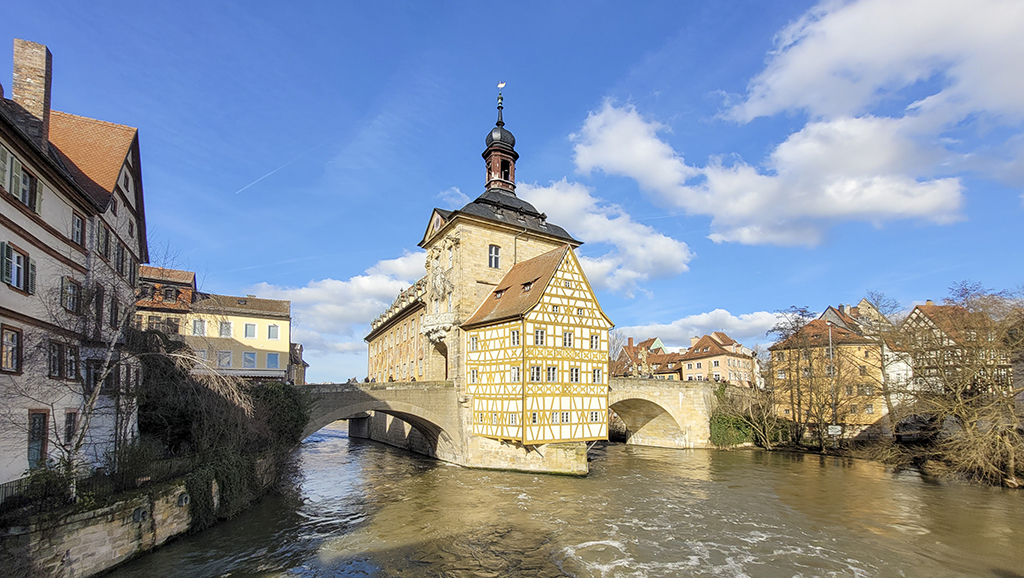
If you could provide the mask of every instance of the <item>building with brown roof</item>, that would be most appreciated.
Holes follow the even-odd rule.
[[[457,211],[433,209],[419,245],[427,251],[426,276],[400,295],[372,324],[366,339],[369,345],[368,374],[373,381],[450,380],[465,390],[472,409],[474,435],[532,445],[553,442],[607,439],[608,318],[604,315],[573,251],[581,244],[562,228],[547,221],[546,215],[515,195],[515,137],[504,126],[500,95],[497,121],[485,138],[485,192]]]
[[[0,246],[2,281],[0,285],[0,385],[4,415],[0,427],[0,483],[16,477],[48,460],[69,456],[79,437],[82,414],[94,407],[87,439],[75,458],[98,463],[113,446],[116,435],[133,436],[135,419],[128,393],[139,382],[140,366],[121,346],[127,324],[126,308],[134,301],[137,265],[148,261],[139,140],[136,128],[51,110],[52,56],[46,46],[18,39],[14,41],[14,77],[10,97],[0,85]],[[100,389],[93,407],[85,394]]]

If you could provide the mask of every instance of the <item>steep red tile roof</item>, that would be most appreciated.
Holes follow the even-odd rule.
[[[723,332],[716,332],[711,333],[711,338],[715,340],[719,344],[723,346],[727,346],[732,345],[738,343]]]
[[[519,317],[524,315],[538,303],[550,281],[569,249],[569,245],[565,245],[557,249],[514,265],[477,309],[473,316],[461,325],[466,328]],[[530,283],[530,290],[523,290]]]
[[[149,280],[155,280],[186,284],[194,284],[195,280],[195,273],[189,271],[170,269],[145,265],[140,265],[139,272],[140,279]]]
[[[827,347],[829,343],[829,326],[824,319],[819,318],[810,322],[793,335],[771,346],[769,350],[786,349],[794,349],[802,347]],[[833,324],[831,328],[831,339],[834,346],[842,345],[871,344],[873,341],[858,334]]]
[[[61,154],[73,178],[99,205],[104,206],[114,189],[119,175],[137,132],[135,128],[57,111],[51,111],[49,130],[49,140]]]

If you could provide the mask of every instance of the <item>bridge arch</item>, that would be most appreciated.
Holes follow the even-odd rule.
[[[388,443],[443,460],[461,463],[462,455],[459,445],[453,435],[458,435],[457,424],[421,405],[401,400],[376,398],[359,391],[340,391],[320,395],[311,413],[310,420],[303,432],[303,439],[335,421],[344,419],[349,421],[349,433],[351,437],[371,437],[369,427],[383,427],[384,431],[374,432]],[[395,419],[370,421],[368,412],[390,416]]]
[[[701,448],[710,446],[710,416],[713,400],[713,395],[709,386],[702,382],[684,382],[664,380],[625,378],[614,378],[609,386],[609,407],[623,422],[627,430],[627,444],[674,448]]]

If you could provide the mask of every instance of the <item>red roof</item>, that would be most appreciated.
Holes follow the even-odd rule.
[[[135,128],[57,111],[50,111],[49,140],[65,158],[65,163],[77,183],[101,206],[105,205],[114,189],[137,132]]]
[[[828,346],[830,337],[829,324],[824,320],[819,318],[810,322],[793,335],[773,345],[769,349],[773,350],[782,349],[794,349],[804,347],[819,347]],[[865,344],[873,343],[873,341],[858,334],[833,324],[831,328],[831,341],[834,346],[842,345]]]
[[[565,245],[557,249],[514,265],[482,303],[472,317],[464,323],[463,327],[482,325],[523,316],[539,302],[545,290],[569,249],[569,245]]]

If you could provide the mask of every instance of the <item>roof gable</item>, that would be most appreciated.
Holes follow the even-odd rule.
[[[514,265],[478,307],[472,317],[463,323],[463,327],[468,327],[487,324],[499,321],[523,316],[539,302],[556,271],[570,249],[569,244]]]
[[[104,207],[110,198],[136,137],[137,132],[135,128],[52,110],[50,119],[49,140],[60,153],[72,176],[98,206]]]

